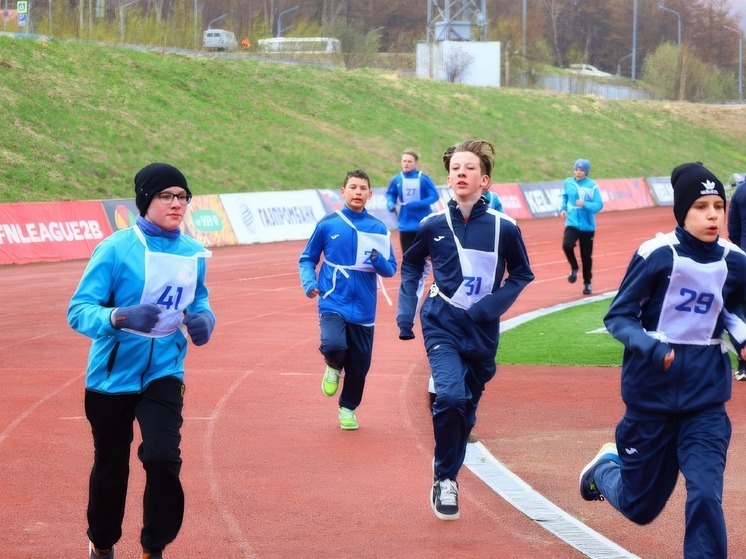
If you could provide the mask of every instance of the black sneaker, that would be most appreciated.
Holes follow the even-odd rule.
[[[735,379],[738,381],[746,381],[746,369],[740,368],[735,372]]]
[[[583,469],[580,474],[579,483],[579,490],[582,498],[587,501],[604,500],[603,496],[598,489],[595,482],[594,476],[596,468],[601,464],[608,462],[620,463],[616,445],[614,442],[604,444],[599,451],[594,457]]]
[[[590,283],[587,283],[585,284],[584,285],[583,293],[584,295],[588,295],[592,294],[592,287]]]
[[[575,283],[577,279],[578,271],[577,269],[572,269],[570,274],[567,279],[569,283]]]
[[[459,518],[458,497],[458,483],[454,480],[444,479],[434,481],[431,491],[431,507],[436,517],[443,520],[456,520]]]

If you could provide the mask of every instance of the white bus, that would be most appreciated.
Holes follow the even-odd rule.
[[[273,53],[296,54],[333,54],[341,52],[341,43],[337,38],[318,37],[277,37],[276,38],[260,39],[258,42],[260,52],[269,54]]]

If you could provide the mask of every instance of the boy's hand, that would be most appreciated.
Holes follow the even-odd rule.
[[[118,329],[125,328],[145,333],[149,333],[157,323],[161,310],[156,304],[141,304],[133,306],[116,308],[110,313],[110,321],[113,327]]]
[[[387,208],[389,212],[394,212],[395,210],[395,205],[393,202],[389,201],[387,201]]]
[[[377,250],[376,249],[372,249],[370,255],[370,259],[373,260],[378,256]]]
[[[319,291],[318,287],[313,287],[306,292],[306,296],[311,299],[316,297],[318,295]]]
[[[193,343],[198,346],[203,345],[209,341],[214,325],[210,317],[202,313],[187,313],[182,321],[186,326]]]

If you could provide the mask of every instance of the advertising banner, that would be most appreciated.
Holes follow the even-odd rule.
[[[200,195],[193,197],[185,216],[183,223],[185,232],[206,247],[230,246],[238,244],[238,239],[219,195]]]
[[[644,208],[655,206],[655,201],[651,195],[649,187],[643,178],[627,178],[625,179],[595,179],[599,186],[604,204],[603,211],[613,211]]]
[[[295,191],[223,194],[220,198],[229,221],[239,244],[247,244],[309,239],[317,222],[327,214],[316,189]]]
[[[182,233],[194,238],[206,247],[226,246],[238,244],[236,236],[218,195],[202,195],[193,197],[191,202],[187,209],[181,228]],[[109,222],[113,231],[130,227],[134,225],[139,214],[134,199],[119,199],[102,201]]]
[[[509,183],[505,184],[492,184],[490,190],[497,193],[503,206],[504,213],[517,220],[524,219],[530,219],[532,215],[521,187],[518,183]]]
[[[552,181],[550,182],[520,183],[520,187],[524,196],[530,212],[534,218],[543,217],[550,217],[559,215],[561,203],[561,198],[564,187],[564,181]]]
[[[673,189],[670,181],[670,177],[666,176],[664,177],[648,177],[646,180],[650,188],[650,190],[658,205],[665,206],[673,206]]]
[[[37,262],[89,258],[96,245],[112,232],[105,214],[101,202],[97,201],[72,202],[0,204],[0,264]]]

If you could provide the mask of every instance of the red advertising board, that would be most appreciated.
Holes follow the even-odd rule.
[[[517,220],[530,219],[532,215],[520,185],[516,183],[508,183],[504,184],[491,184],[490,190],[497,193],[503,206],[503,209],[506,214]]]
[[[604,205],[603,211],[612,211],[634,209],[652,207],[657,204],[651,194],[649,186],[643,178],[627,178],[625,179],[596,179],[600,189]]]
[[[84,258],[88,258],[97,244],[111,233],[111,228],[100,201],[83,201],[77,202],[34,203],[20,204],[0,204],[0,264],[14,264],[44,261],[57,261]]]

